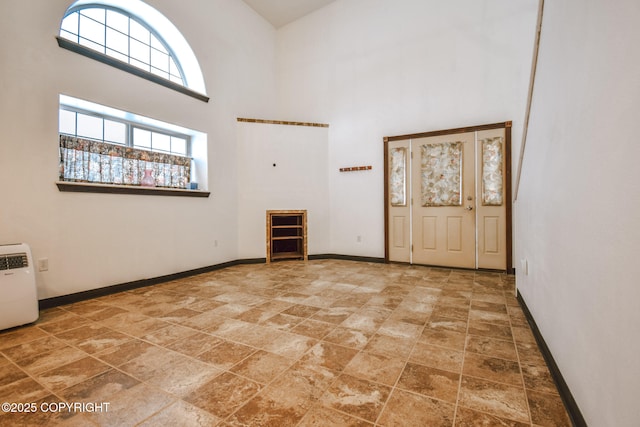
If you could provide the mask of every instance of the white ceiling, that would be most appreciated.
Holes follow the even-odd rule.
[[[336,0],[242,0],[268,21],[277,29],[331,3]]]

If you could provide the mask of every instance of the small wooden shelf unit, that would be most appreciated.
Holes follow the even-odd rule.
[[[267,252],[266,262],[284,259],[300,259],[307,260],[307,210],[267,210],[266,217],[266,254]]]

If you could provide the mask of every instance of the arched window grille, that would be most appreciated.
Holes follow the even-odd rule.
[[[60,33],[57,38],[59,46],[91,58],[204,101],[208,102],[203,76],[194,53],[178,29],[163,15],[155,9],[140,0],[103,0],[99,2],[88,0],[77,0],[66,12],[60,26]]]
[[[61,24],[60,33],[61,37],[79,44],[181,85],[185,86],[184,74],[174,55],[162,38],[157,32],[142,21],[122,11],[104,7],[84,7],[72,11],[65,16]]]

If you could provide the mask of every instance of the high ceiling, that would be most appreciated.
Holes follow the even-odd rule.
[[[331,3],[336,0],[242,0],[268,21],[276,28],[278,28],[296,20],[326,5]]]

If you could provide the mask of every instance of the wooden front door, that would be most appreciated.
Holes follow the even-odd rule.
[[[473,211],[475,194],[474,153],[474,132],[461,134],[437,136],[413,139],[411,143],[413,156],[411,182],[413,201],[412,217],[413,231],[413,263],[466,268],[475,268],[475,216]]]
[[[511,270],[511,246],[509,164],[510,122],[497,124],[385,138],[386,226],[386,260],[391,261],[450,267]]]

